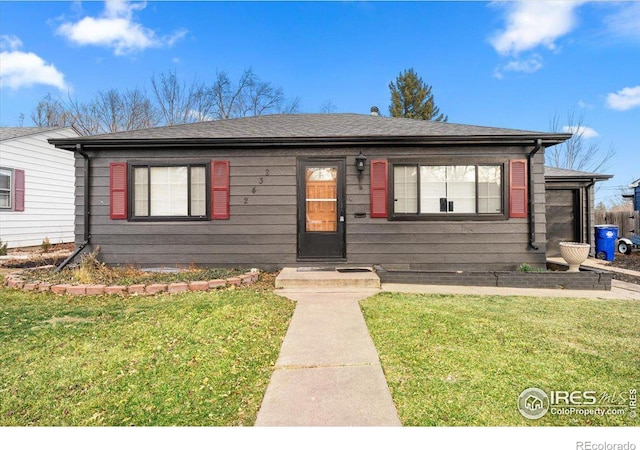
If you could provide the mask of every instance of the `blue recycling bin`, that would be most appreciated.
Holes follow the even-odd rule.
[[[614,225],[595,225],[595,233],[596,237],[595,246],[596,258],[610,261],[614,261],[615,249],[615,245],[618,235],[618,227]]]

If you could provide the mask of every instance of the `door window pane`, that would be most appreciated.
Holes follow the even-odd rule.
[[[417,213],[417,166],[413,165],[414,166],[394,166],[394,203],[395,212],[400,213]]]
[[[320,167],[318,168],[306,168],[305,178],[306,180],[306,232],[337,232],[337,168],[333,167]]]

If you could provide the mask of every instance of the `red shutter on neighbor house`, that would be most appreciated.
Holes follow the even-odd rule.
[[[229,205],[230,191],[229,187],[230,171],[229,161],[217,160],[213,160],[211,163],[211,218],[214,220],[222,220],[229,219],[230,215],[230,209]]]
[[[24,170],[18,169],[13,170],[14,180],[14,211],[22,212],[25,208],[25,174]]]
[[[370,217],[375,218],[388,218],[388,164],[386,160],[372,160],[370,164],[370,169],[371,173],[370,178]]]
[[[509,218],[526,218],[528,210],[528,197],[527,174],[527,160],[510,160],[510,209]]]
[[[110,163],[110,219],[127,219],[127,163]]]

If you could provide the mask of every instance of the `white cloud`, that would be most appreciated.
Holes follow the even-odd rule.
[[[585,126],[563,126],[563,131],[567,133],[571,133],[582,137],[586,139],[590,138],[594,138],[599,136],[598,132],[592,128]]]
[[[515,2],[502,2],[492,3],[503,6],[506,11],[506,28],[489,40],[497,52],[503,55],[511,54],[516,55],[523,51],[530,50],[539,46],[544,46],[552,50],[556,48],[555,43],[556,39],[570,32],[575,26],[575,9],[585,1],[519,1]]]
[[[74,23],[66,22],[59,26],[57,32],[79,46],[90,45],[104,46],[113,48],[114,54],[118,56],[138,52],[152,47],[171,46],[186,35],[187,30],[179,30],[168,36],[157,37],[153,30],[146,28],[134,20],[133,13],[146,7],[146,2],[131,3],[125,0],[113,0],[105,2],[105,9],[100,17],[86,17]]]
[[[631,109],[636,107],[640,107],[640,85],[633,87],[626,87],[615,93],[609,93],[606,99],[606,103],[609,108],[622,111]]]
[[[515,72],[532,73],[540,70],[543,66],[543,60],[541,56],[537,54],[531,55],[531,57],[524,59],[513,60],[504,65],[497,67],[494,72],[494,77],[502,80],[504,72]]]
[[[604,21],[610,33],[614,35],[626,38],[631,38],[637,41],[640,40],[640,2],[619,3],[620,8],[616,12],[609,15],[604,18]]]
[[[12,89],[31,86],[35,84],[41,84],[53,86],[61,90],[66,90],[68,87],[64,79],[64,75],[51,64],[47,64],[42,58],[35,54],[30,52],[23,52],[18,49],[22,46],[21,40],[14,36],[2,35],[0,41],[0,87],[8,87]]]

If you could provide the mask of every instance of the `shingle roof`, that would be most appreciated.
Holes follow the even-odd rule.
[[[545,166],[545,178],[579,178],[604,180],[609,179],[613,177],[613,175],[609,175],[589,172],[580,171],[549,166]]]
[[[61,127],[0,127],[0,141],[22,137],[30,135],[42,133],[50,131],[55,130],[61,129]]]
[[[450,138],[473,137],[545,137],[560,142],[568,138],[570,134],[543,133],[519,130],[397,118],[352,114],[303,114],[283,115],[270,115],[211,121],[129,131],[77,138],[73,138],[74,142],[95,142],[153,140],[165,141],[180,140],[221,140],[336,139],[350,139],[405,137],[410,138],[431,137]]]

